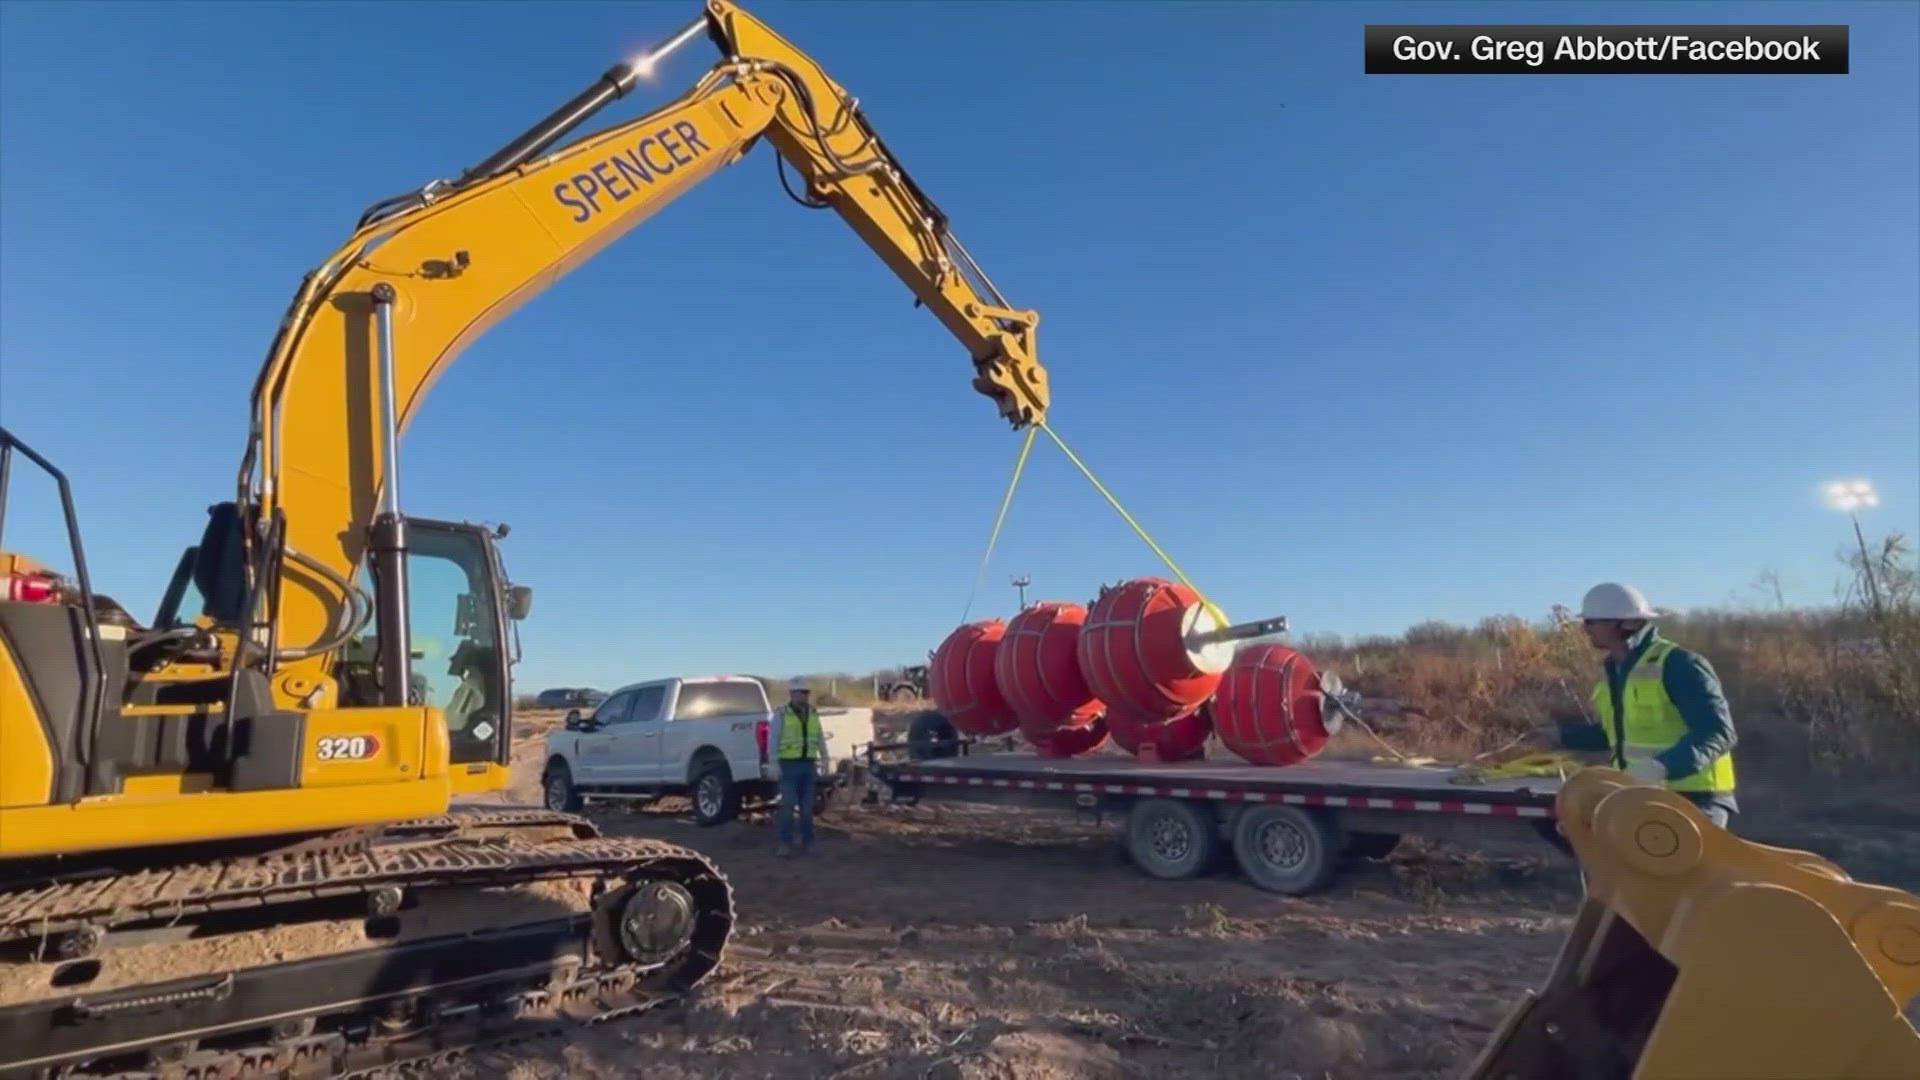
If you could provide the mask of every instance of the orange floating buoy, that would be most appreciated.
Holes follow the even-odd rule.
[[[1000,691],[995,678],[995,657],[1007,627],[1000,619],[985,619],[961,625],[947,636],[931,657],[928,675],[929,690],[937,708],[962,735],[981,737],[1008,734],[1018,726],[1017,718]]]
[[[1091,690],[1114,712],[1124,712],[1136,718],[1162,720],[1188,714],[1213,693],[1233,657],[1234,643],[1213,635],[1223,629],[1192,587],[1155,577],[1141,577],[1103,588],[1090,610],[1078,643],[1078,660]]]
[[[1305,655],[1278,643],[1261,643],[1241,649],[1228,666],[1211,701],[1214,725],[1222,743],[1237,756],[1254,765],[1289,765],[1308,760],[1320,752],[1339,723],[1325,716],[1319,672]]]
[[[1019,730],[1043,755],[1068,756],[1097,748],[1107,737],[1103,703],[1091,692],[1079,666],[1076,647],[1087,614],[1084,606],[1068,601],[1044,601],[1026,608],[1010,620],[995,653],[994,668],[996,685],[1018,720]]]
[[[1126,712],[1110,709],[1107,715],[1107,725],[1114,742],[1130,754],[1143,759],[1170,762],[1187,761],[1203,758],[1206,742],[1212,730],[1209,707],[1204,703],[1190,712],[1170,719],[1144,720]]]
[[[1139,577],[1100,590],[1078,640],[1078,660],[1092,692],[1107,705],[1110,729],[1120,746],[1137,755],[1144,745],[1164,760],[1183,760],[1200,754],[1211,725],[1199,706],[1215,691],[1234,654],[1234,643],[1219,634],[1223,629],[1193,587],[1155,577]]]
[[[1083,726],[1060,727],[1042,734],[1023,733],[1039,757],[1063,758],[1085,753],[1098,748],[1107,741],[1110,732],[1105,714],[1097,714]]]

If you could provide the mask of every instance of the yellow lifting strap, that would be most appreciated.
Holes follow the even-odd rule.
[[[1060,435],[1045,421],[1038,424],[1103,497],[1107,500],[1136,533],[1180,581],[1194,591],[1202,605],[1222,628],[1230,624],[1225,615],[1154,540],[1080,458],[1067,445]]]
[[[1050,425],[1043,421],[1027,430],[997,514],[961,620],[966,622],[986,572],[1014,494],[1021,477],[1037,430],[1045,432],[1068,458],[1177,578],[1195,592],[1202,605],[1222,628],[1230,624],[1223,611],[1200,589],[1156,542]]]
[[[966,623],[980,586],[984,579],[991,556],[1003,527],[1015,490],[1021,477],[1036,433],[1033,428],[1029,428],[1018,453],[1010,479],[1004,494],[964,610],[961,622]]]
[[[1583,763],[1571,755],[1561,752],[1545,752],[1528,754],[1496,763],[1463,766],[1448,779],[1454,784],[1478,784],[1495,779],[1530,776],[1563,778],[1582,769]]]

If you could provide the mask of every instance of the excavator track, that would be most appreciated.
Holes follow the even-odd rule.
[[[604,837],[584,818],[540,810],[488,809],[399,823],[340,846],[309,842],[262,855],[158,865],[119,875],[44,876],[0,890],[0,940],[8,981],[0,985],[0,1077],[200,1078],[412,1075],[478,1051],[645,1011],[684,994],[717,968],[734,922],[730,885],[709,859],[660,841]],[[335,934],[309,955],[236,965],[195,953],[202,970],[157,979],[113,977],[117,959],[143,951],[211,949],[258,934],[304,927]],[[519,906],[504,919],[488,905]]]

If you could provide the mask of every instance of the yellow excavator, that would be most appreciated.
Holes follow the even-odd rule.
[[[511,760],[511,632],[532,594],[507,580],[491,528],[405,515],[397,443],[436,378],[477,335],[643,220],[767,139],[797,202],[836,211],[968,351],[974,388],[1017,430],[1045,418],[1050,391],[1034,350],[1035,312],[1010,307],[951,233],[948,220],[873,131],[852,97],[806,55],[728,0],[706,0],[701,16],[650,52],[620,65],[467,172],[373,205],[345,244],[302,281],[253,387],[251,423],[233,498],[212,506],[202,540],[183,554],[155,619],[145,624],[93,589],[65,475],[20,439],[0,429],[0,472],[37,465],[56,480],[74,562],[70,580],[20,553],[0,561],[0,978],[0,1076],[322,1074],[396,1069],[496,1039],[644,1009],[694,986],[717,965],[734,921],[729,885],[709,859],[671,844],[602,836],[586,818],[541,810],[462,807],[456,797],[505,789]],[[704,35],[722,56],[682,97],[639,118],[561,143],[678,49]]]
[[[1547,980],[1512,1011],[1469,1067],[1464,1080],[1908,1080],[1920,1076],[1920,1038],[1907,1013],[1920,993],[1920,897],[1896,888],[1856,882],[1839,866],[1813,853],[1747,841],[1712,823],[1687,799],[1609,768],[1588,767],[1570,776],[1556,796],[1555,823],[1584,872],[1586,894]]]
[[[604,836],[585,818],[542,810],[460,807],[455,797],[505,789],[511,752],[511,632],[532,594],[506,577],[493,528],[405,516],[398,487],[397,441],[435,378],[470,341],[525,300],[765,137],[802,182],[797,201],[836,210],[968,350],[978,390],[1016,429],[1045,420],[1050,392],[1034,351],[1035,313],[1007,305],[846,94],[811,60],[728,0],[707,0],[702,16],[654,50],[619,66],[476,167],[369,208],[347,243],[303,281],[253,388],[252,421],[233,500],[213,505],[202,540],[184,553],[153,621],[144,624],[92,588],[67,478],[49,461],[0,428],[0,513],[10,468],[37,466],[56,480],[70,545],[71,580],[18,553],[0,559],[0,1077],[381,1076],[434,1065],[446,1057],[644,1010],[692,989],[718,965],[733,926],[732,894],[718,866],[682,846]],[[1920,899],[1899,890],[1856,883],[1824,859],[1736,839],[1677,797],[1605,769],[1585,769],[1562,788],[1557,822],[1588,880],[1588,896],[1551,977],[1513,1013],[1472,1067],[1472,1078],[1832,1077],[1853,1080],[1920,1076],[1920,1039],[1900,1011],[1920,987]],[[581,124],[630,90],[668,54],[704,34],[723,57],[685,96],[643,117],[562,143]]]

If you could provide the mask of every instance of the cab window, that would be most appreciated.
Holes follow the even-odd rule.
[[[663,684],[640,688],[635,694],[632,709],[625,719],[630,722],[650,722],[657,721],[666,695],[666,688]]]
[[[591,716],[592,723],[598,727],[623,722],[629,714],[635,697],[634,691],[628,690],[615,693],[597,706]]]
[[[453,764],[495,760],[508,717],[504,662],[498,624],[501,592],[485,537],[476,531],[409,522],[407,562],[411,667],[410,704],[435,706],[443,712],[450,739]],[[366,679],[378,680],[377,622],[370,620],[360,636],[346,647],[346,660]],[[362,567],[362,584],[372,596],[370,569]]]
[[[702,682],[687,682],[682,686],[673,717],[677,721],[699,720],[717,717],[763,713],[768,710],[764,693],[759,683],[746,681]]]

